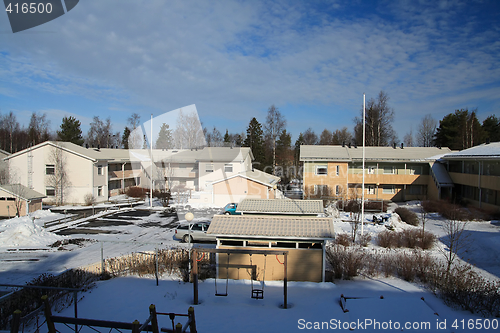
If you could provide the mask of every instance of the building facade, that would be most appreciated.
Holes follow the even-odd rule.
[[[402,147],[366,147],[364,172],[365,194],[365,199],[402,201],[409,200],[435,199],[448,195],[443,189],[447,184],[445,177],[433,171],[433,165],[439,157],[451,152],[448,148],[422,147]],[[303,189],[305,198],[331,197],[344,198],[361,197],[362,193],[363,171],[363,163],[362,148],[353,146],[314,146],[302,145],[300,151],[300,159],[303,164]]]

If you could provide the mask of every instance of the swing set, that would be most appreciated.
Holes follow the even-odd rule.
[[[288,251],[264,250],[229,249],[195,248],[197,249],[193,249],[193,271],[192,269],[193,279],[194,305],[198,304],[198,267],[197,262],[202,259],[197,259],[197,252],[227,254],[227,262],[224,264],[218,263],[217,268],[226,268],[225,289],[217,286],[218,275],[215,279],[215,296],[228,296],[229,268],[242,268],[251,270],[251,298],[256,299],[263,299],[264,297],[265,276],[267,263],[267,255],[275,255],[278,263],[283,265],[284,273],[283,286],[284,302],[283,306],[287,310],[287,259]],[[260,255],[264,255],[263,277],[261,283],[254,285],[254,280],[257,280],[257,265],[253,264],[252,257],[253,254]],[[230,254],[248,254],[250,259],[250,264],[230,264]],[[284,260],[282,263],[277,256],[282,255],[284,256]]]

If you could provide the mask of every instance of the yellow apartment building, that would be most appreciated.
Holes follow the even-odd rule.
[[[365,198],[369,200],[387,200],[398,201],[432,199],[446,198],[450,196],[453,184],[443,165],[435,161],[442,156],[451,153],[451,149],[432,147],[366,147],[365,154]],[[303,183],[304,197],[336,197],[347,198],[361,195],[363,173],[362,160],[362,148],[348,145],[338,146],[314,145],[302,145],[300,149],[300,160],[303,164]]]

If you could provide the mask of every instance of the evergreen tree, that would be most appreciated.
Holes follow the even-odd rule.
[[[232,140],[231,141],[231,136],[229,134],[227,129],[226,128],[226,132],[224,136],[223,141],[225,146],[229,146],[230,145]]]
[[[250,147],[255,159],[254,162],[256,168],[260,170],[264,170],[265,166],[265,156],[263,140],[263,132],[261,124],[257,121],[255,117],[251,119],[251,120],[247,129],[247,135],[243,145],[245,147]]]
[[[496,115],[491,115],[483,121],[482,127],[484,132],[485,138],[485,139],[489,139],[492,142],[496,142],[500,141],[500,119],[495,116]]]
[[[437,128],[434,142],[436,146],[444,147],[448,147],[453,150],[461,150],[469,148],[484,142],[484,137],[483,130],[476,116],[475,110],[469,112],[469,109],[461,109],[447,115],[439,122],[439,127]]]
[[[294,157],[295,166],[296,170],[299,170],[300,164],[300,146],[305,144],[305,140],[303,134],[301,133],[300,132],[299,136],[296,141],[294,147]],[[297,172],[297,178],[302,178],[302,172]]]
[[[60,141],[71,142],[77,145],[82,145],[84,141],[81,130],[80,126],[81,122],[72,116],[68,117],[64,117],[60,126],[61,131],[57,131],[57,136]]]
[[[320,136],[319,143],[317,144],[322,145],[331,145],[333,141],[333,133],[328,130],[329,129],[324,129]]]
[[[124,149],[129,149],[129,139],[131,132],[131,130],[127,127],[125,127],[122,136],[121,142]]]
[[[170,128],[169,130],[169,125],[165,123],[163,123],[160,129],[157,140],[156,139],[155,148],[158,149],[169,149],[173,148],[173,141],[172,132]]]

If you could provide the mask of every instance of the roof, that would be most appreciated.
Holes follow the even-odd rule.
[[[334,238],[334,230],[332,218],[284,216],[250,215],[215,215],[211,223],[207,233],[222,237],[255,238],[278,239],[296,239],[300,238],[307,239],[321,239],[321,240]]]
[[[44,198],[47,196],[45,195],[40,193],[21,184],[6,184],[4,185],[0,185],[0,189],[4,190],[10,194],[21,198],[27,200],[39,199]]]
[[[245,199],[237,205],[237,212],[250,213],[284,214],[310,214],[315,215],[324,213],[323,202],[322,200],[303,200],[281,199]]]
[[[365,147],[365,160],[372,161],[402,161],[427,162],[435,156],[451,152],[450,148],[424,147],[395,147],[371,147]],[[353,162],[362,160],[363,151],[362,147],[335,146],[323,145],[325,146],[315,145],[302,145],[300,148],[300,161],[342,161]]]
[[[470,148],[456,152],[451,153],[443,156],[443,159],[500,159],[500,142],[493,142],[488,144],[483,144]]]
[[[249,154],[252,160],[254,158],[249,147],[239,147],[235,148],[227,147],[206,147],[202,149],[153,149],[153,159],[155,162],[166,161],[178,163],[194,163],[198,161],[226,162],[237,161],[242,161],[246,159]],[[29,148],[15,153],[6,157],[5,160],[24,154],[29,150],[34,150],[49,145],[62,148],[67,151],[88,159],[95,161],[102,160],[106,160],[112,163],[115,162],[121,163],[128,162],[141,162],[150,161],[151,151],[148,149],[136,149],[88,148],[69,142],[53,141],[46,141]]]
[[[256,171],[244,171],[226,178],[216,181],[212,182],[214,184],[228,180],[237,177],[242,177],[262,184],[269,187],[273,187],[279,182],[281,178],[264,172],[259,170],[254,170]]]
[[[249,147],[204,147],[198,155],[196,159],[199,161],[211,161],[215,162],[236,161],[242,161],[246,159],[249,154],[252,160],[254,159]]]
[[[436,163],[430,163],[431,165],[432,174],[435,181],[439,187],[452,187],[455,185],[454,184],[445,167],[445,166],[438,162],[434,162]]]

